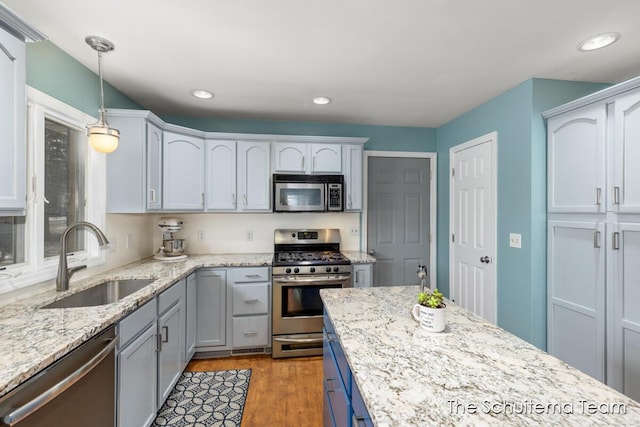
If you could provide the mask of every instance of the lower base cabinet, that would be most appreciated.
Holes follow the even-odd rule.
[[[117,427],[149,427],[155,419],[157,412],[176,383],[185,366],[185,336],[186,322],[184,305],[185,285],[186,279],[182,279],[155,298],[144,305],[119,322],[120,345],[117,356]]]
[[[370,263],[365,263],[363,264],[352,264],[353,271],[352,276],[352,286],[357,288],[358,287],[372,287],[373,265]]]
[[[338,341],[331,323],[325,311],[324,319],[323,340],[323,391],[324,395],[323,412],[323,426],[328,427],[374,427],[360,393],[354,380],[343,350]]]

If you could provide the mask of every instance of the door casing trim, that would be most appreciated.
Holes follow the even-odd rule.
[[[363,175],[363,208],[360,227],[361,245],[361,250],[366,253],[368,249],[367,235],[368,195],[368,157],[406,158],[421,158],[430,160],[430,198],[429,202],[430,206],[430,222],[429,226],[430,230],[429,249],[430,258],[429,263],[429,273],[430,285],[433,290],[436,286],[437,270],[436,271],[437,261],[437,234],[436,230],[437,218],[437,153],[431,152],[381,151],[364,150]]]

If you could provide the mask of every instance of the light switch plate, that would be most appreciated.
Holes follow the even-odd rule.
[[[521,248],[522,246],[522,241],[521,243],[522,238],[521,234],[515,233],[510,233],[509,236],[509,246],[515,248]]]

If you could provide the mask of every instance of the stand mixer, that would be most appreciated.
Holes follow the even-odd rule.
[[[180,231],[182,222],[179,218],[171,217],[161,217],[159,220],[158,225],[162,231],[162,245],[154,256],[155,259],[166,261],[173,261],[183,259],[188,256],[184,253],[185,247],[186,249],[185,239],[178,239],[174,238],[173,233]]]

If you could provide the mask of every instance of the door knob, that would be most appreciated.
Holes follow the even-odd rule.
[[[490,263],[490,258],[487,256],[485,256],[480,258],[480,262],[485,263]]]
[[[376,252],[375,249],[369,249],[368,254],[374,256]]]

